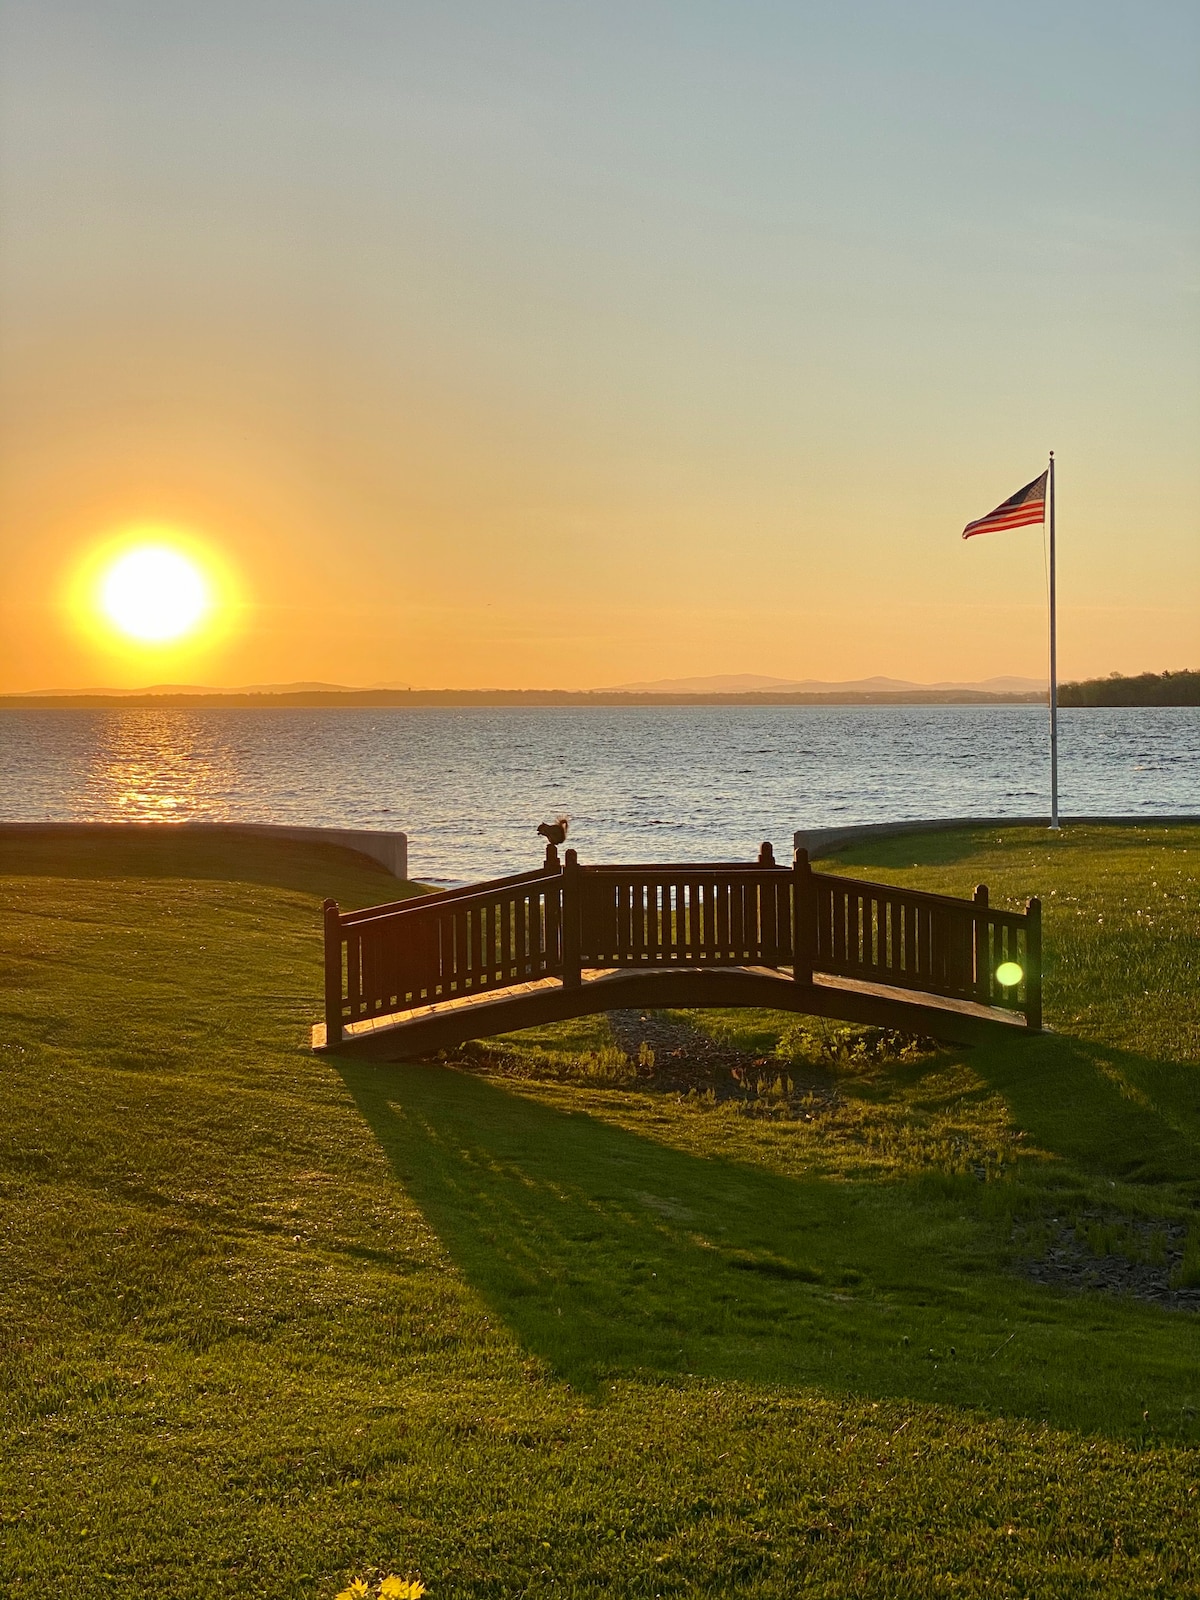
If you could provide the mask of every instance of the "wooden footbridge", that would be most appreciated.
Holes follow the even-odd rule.
[[[602,1011],[626,1008],[762,1007],[878,1025],[964,1043],[999,1029],[1041,1030],[1041,904],[1032,898],[1023,913],[992,908],[983,885],[969,901],[814,871],[802,849],[790,867],[779,865],[766,843],[754,864],[582,865],[570,849],[561,862],[553,845],[539,870],[350,912],[325,902],[325,1022],[313,1027],[312,1048],[393,1061],[417,1057],[473,1039]]]

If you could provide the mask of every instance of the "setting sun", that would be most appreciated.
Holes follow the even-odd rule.
[[[195,631],[206,619],[214,604],[210,586],[197,566],[183,554],[163,545],[143,545],[126,552],[109,566],[102,577],[99,592],[99,607],[108,621],[124,635],[148,643],[176,641]]]
[[[244,614],[244,590],[236,570],[216,543],[179,524],[147,521],[129,524],[96,540],[65,578],[63,600],[74,629],[115,667],[118,663],[136,676],[152,661],[158,669],[207,660],[235,633]]]

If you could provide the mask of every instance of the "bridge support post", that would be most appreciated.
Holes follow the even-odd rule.
[[[976,1000],[983,1005],[991,1004],[992,986],[990,966],[989,931],[988,913],[989,905],[989,890],[987,884],[979,884],[973,894],[974,915],[973,936],[974,987]]]
[[[575,988],[581,986],[581,914],[580,875],[576,850],[567,849],[562,870],[562,980],[564,987]]]
[[[1042,982],[1042,954],[1041,901],[1036,897],[1031,897],[1027,903],[1026,945],[1025,1004],[1026,1023],[1030,1031],[1041,1032],[1043,1027]]]
[[[793,978],[796,983],[812,985],[816,946],[816,909],[815,886],[807,849],[797,846],[793,856],[792,929]]]
[[[323,903],[324,929],[324,988],[326,1039],[326,1047],[331,1048],[341,1043],[343,1035],[342,1010],[342,933],[337,900],[327,899]]]

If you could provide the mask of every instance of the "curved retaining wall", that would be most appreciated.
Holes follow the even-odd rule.
[[[133,832],[169,827],[192,833],[256,836],[333,845],[354,851],[377,862],[399,879],[407,879],[408,859],[408,842],[406,833],[270,824],[189,821],[178,823],[141,822],[10,822],[0,823],[0,834],[18,834],[22,832],[77,834],[82,831],[101,833],[119,830]]]
[[[893,837],[913,833],[962,829],[1022,826],[1039,826],[1049,828],[1049,815],[1036,816],[976,817],[940,818],[853,825],[819,829],[797,830],[793,836],[794,848],[805,848],[811,856],[838,849],[847,844],[863,839]],[[1153,826],[1157,824],[1200,823],[1200,815],[1063,816],[1060,820],[1062,825],[1083,824],[1118,826]]]

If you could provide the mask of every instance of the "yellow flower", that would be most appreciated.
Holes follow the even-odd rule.
[[[367,1581],[361,1578],[355,1578],[345,1589],[335,1596],[335,1600],[367,1600],[369,1592]]]
[[[382,1581],[379,1592],[381,1600],[421,1600],[427,1593],[425,1586],[419,1579],[402,1579],[395,1575],[390,1575]]]

